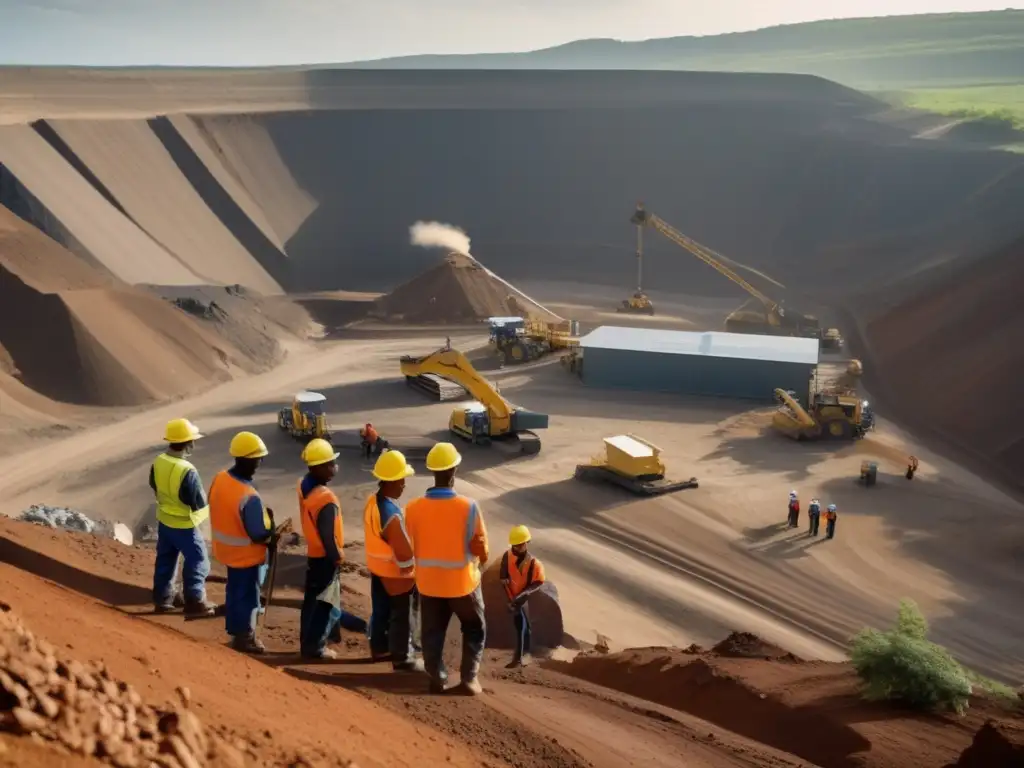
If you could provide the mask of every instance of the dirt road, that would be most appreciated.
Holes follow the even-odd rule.
[[[734,628],[752,631],[807,658],[838,659],[845,640],[866,624],[883,625],[892,620],[899,597],[914,597],[933,621],[936,638],[980,670],[1014,682],[1024,675],[1024,658],[1017,640],[1024,631],[1024,618],[1016,611],[1023,580],[1015,565],[1019,508],[1002,496],[978,493],[981,483],[954,471],[882,423],[879,436],[842,448],[796,445],[762,432],[768,415],[726,402],[588,390],[554,363],[490,373],[508,399],[552,416],[541,456],[509,461],[484,449],[467,451],[460,486],[481,501],[498,551],[509,526],[525,522],[534,530],[535,548],[560,588],[567,632],[591,642],[598,631],[619,647],[631,645],[713,643]],[[434,336],[393,336],[364,331],[363,336],[293,351],[286,364],[266,374],[223,385],[202,396],[133,415],[123,421],[75,434],[0,460],[0,510],[11,514],[35,502],[68,504],[93,515],[139,523],[153,502],[144,478],[165,420],[184,414],[197,421],[209,437],[198,444],[194,460],[206,479],[227,462],[226,447],[233,431],[248,427],[264,435],[273,451],[258,477],[262,493],[277,510],[291,510],[294,479],[302,472],[297,447],[275,429],[276,412],[298,388],[311,387],[328,393],[333,428],[350,431],[371,419],[387,437],[444,437],[451,404],[429,403],[403,385],[396,367],[402,353],[424,353],[439,344]],[[700,478],[701,488],[641,502],[615,488],[591,487],[570,479],[575,465],[597,452],[605,435],[634,430],[663,447],[671,475]],[[841,518],[837,539],[826,542],[782,526],[788,489],[798,489],[805,504],[814,496],[840,504]],[[350,538],[359,539],[358,511],[372,484],[369,468],[347,453],[337,485]],[[862,457],[881,461],[881,485],[868,491],[854,483]],[[911,451],[923,459],[920,474],[911,485],[901,477],[899,461]],[[455,335],[453,345],[468,349],[483,342],[480,336]],[[421,492],[428,480],[420,475],[409,485],[409,495]]]

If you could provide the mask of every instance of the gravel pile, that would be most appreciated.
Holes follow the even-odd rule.
[[[44,505],[33,505],[19,515],[19,520],[58,529],[76,531],[114,539],[129,546],[133,544],[133,537],[130,529],[125,525],[104,520],[95,521],[78,511],[67,508]]]
[[[215,734],[209,733],[190,708],[188,689],[178,688],[178,702],[164,707],[149,706],[131,685],[112,679],[103,665],[87,665],[61,657],[50,644],[33,636],[5,604],[0,603],[0,731],[29,736],[37,740],[54,743],[63,751],[93,757],[120,768],[203,768],[209,766],[242,766],[262,763]]]

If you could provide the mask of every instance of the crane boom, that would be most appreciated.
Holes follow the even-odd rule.
[[[769,314],[781,314],[779,304],[760,291],[736,272],[717,258],[714,251],[682,233],[656,215],[645,210],[642,204],[638,204],[636,211],[631,220],[638,228],[638,232],[645,226],[650,227],[683,248],[742,288],[748,293],[762,303]],[[641,242],[638,234],[638,243]]]

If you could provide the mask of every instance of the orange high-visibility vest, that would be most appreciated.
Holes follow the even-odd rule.
[[[334,493],[324,485],[316,485],[308,496],[304,497],[302,493],[302,481],[300,478],[297,489],[303,533],[307,543],[307,556],[311,558],[321,558],[326,556],[326,550],[320,536],[317,525],[319,515],[323,508],[329,504],[335,504],[338,510],[334,523],[334,539],[339,553],[342,552],[344,543],[340,502]]]
[[[363,518],[365,549],[368,570],[373,574],[385,578],[412,578],[412,573],[403,574],[399,565],[392,548],[383,537],[379,508],[377,502],[377,494],[373,494],[368,499],[364,508]]]
[[[209,504],[212,533],[212,547],[214,557],[225,566],[233,568],[246,568],[264,564],[267,559],[268,544],[252,542],[245,529],[241,511],[250,497],[259,495],[254,487],[237,479],[224,470],[217,474],[212,481],[209,497]],[[264,509],[264,524],[269,531],[271,525],[269,515]]]
[[[516,566],[516,555],[509,550],[504,555],[507,573],[509,577],[508,590],[510,598],[514,598],[525,590],[531,584],[544,583],[545,575],[541,562],[528,553],[520,566]]]
[[[406,527],[412,542],[415,559],[415,579],[417,588],[422,595],[443,598],[455,598],[470,595],[480,582],[480,572],[477,560],[470,550],[470,543],[475,533],[479,514],[476,503],[470,498],[457,495],[450,498],[420,497],[410,502],[406,509]]]

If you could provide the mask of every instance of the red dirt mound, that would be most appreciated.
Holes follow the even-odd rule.
[[[733,632],[727,638],[716,645],[711,650],[711,654],[718,656],[738,658],[755,658],[797,661],[797,657],[791,653],[777,646],[767,642],[752,633],[740,632]]]
[[[473,257],[457,253],[449,253],[440,263],[403,284],[375,302],[374,312],[390,320],[429,323],[462,323],[484,320],[489,317],[514,315],[515,311],[508,301],[510,294],[542,319],[558,319],[519,291],[496,276]]]
[[[1001,768],[1024,768],[1024,728],[988,721],[978,731],[971,745],[961,755],[956,763],[951,764],[948,768],[993,768],[997,765]]]
[[[1024,284],[1024,238],[979,261],[954,271],[910,299],[874,319],[866,328],[870,365],[867,369],[869,387],[880,392],[913,428],[936,434],[974,456],[977,462],[1002,471],[1005,481],[1021,486],[1024,482],[1018,470],[1024,461],[1024,403],[1018,395],[1018,381],[1024,373],[1024,305],[1019,301],[1020,286]]]

